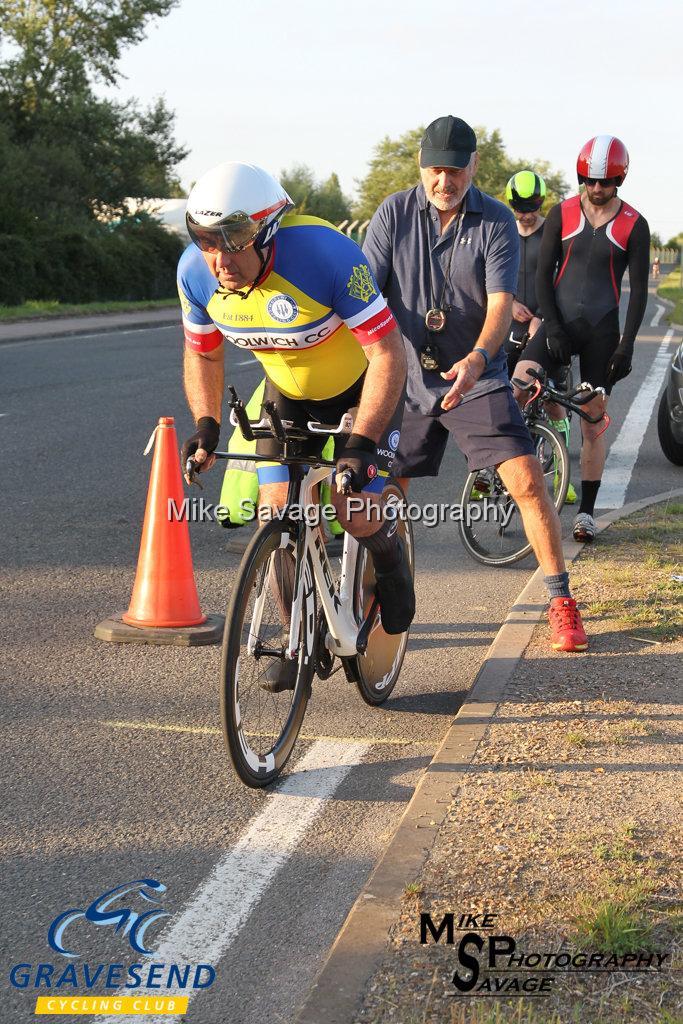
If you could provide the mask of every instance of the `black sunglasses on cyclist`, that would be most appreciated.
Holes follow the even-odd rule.
[[[584,183],[588,186],[594,186],[598,184],[602,187],[610,187],[618,184],[617,179],[613,177],[609,178],[600,178],[584,177]]]

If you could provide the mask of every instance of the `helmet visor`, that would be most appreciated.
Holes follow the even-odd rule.
[[[236,253],[244,250],[252,243],[263,226],[263,221],[254,219],[242,211],[232,213],[221,221],[209,226],[204,226],[197,223],[188,211],[186,218],[187,230],[193,242],[203,251],[210,251],[215,250]]]
[[[509,201],[513,210],[519,213],[529,213],[536,212],[543,206],[543,198],[539,196],[535,197],[523,198],[515,196]]]

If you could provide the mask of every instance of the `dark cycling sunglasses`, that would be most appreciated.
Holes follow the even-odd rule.
[[[618,179],[613,177],[609,178],[599,178],[585,177],[583,180],[586,185],[591,187],[598,184],[602,187],[610,187],[618,184]]]

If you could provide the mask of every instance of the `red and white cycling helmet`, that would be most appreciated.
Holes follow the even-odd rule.
[[[237,162],[228,162],[217,165],[196,182],[189,195],[186,213],[186,226],[192,241],[205,251],[215,249],[239,253],[253,243],[258,248],[263,248],[272,240],[284,215],[295,206],[290,197],[280,183],[267,172],[258,166]]]
[[[628,171],[629,159],[628,151],[622,141],[612,135],[600,135],[590,139],[582,148],[577,159],[577,173],[579,184],[584,184],[586,179],[601,180],[610,180],[619,187],[623,182]]]

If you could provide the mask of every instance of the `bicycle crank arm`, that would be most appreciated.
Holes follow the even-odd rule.
[[[359,654],[364,655],[366,651],[370,635],[375,626],[379,610],[379,601],[376,595],[373,598],[369,613],[359,631],[356,644],[356,648]]]

